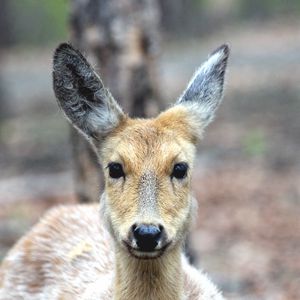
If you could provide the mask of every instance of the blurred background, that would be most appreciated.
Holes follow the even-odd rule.
[[[300,299],[300,83],[300,0],[166,0],[162,1],[132,0],[113,1],[95,0],[51,0],[0,0],[0,262],[14,242],[28,230],[42,215],[47,208],[59,203],[89,202],[93,196],[84,193],[85,186],[91,185],[96,190],[101,187],[101,177],[94,176],[91,155],[70,129],[56,103],[52,89],[51,68],[53,52],[58,43],[70,40],[88,55],[117,99],[135,116],[151,115],[177,98],[182,91],[193,72],[212,50],[225,42],[230,44],[231,52],[225,97],[215,122],[209,127],[200,146],[193,179],[195,194],[199,202],[199,215],[191,236],[191,244],[197,258],[195,263],[209,274],[229,299]]]

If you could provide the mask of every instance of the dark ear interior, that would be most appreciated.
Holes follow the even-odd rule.
[[[62,43],[55,51],[53,63],[53,86],[55,94],[59,104],[72,123],[88,135],[92,134],[87,123],[88,115],[96,107],[100,106],[102,101],[101,97],[97,97],[97,93],[103,89],[103,84],[90,65],[80,52],[67,43]]]

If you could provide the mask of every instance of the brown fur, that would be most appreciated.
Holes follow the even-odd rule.
[[[63,300],[79,299],[88,300],[109,300],[113,298],[113,284],[115,276],[113,242],[99,218],[99,205],[77,205],[75,206],[61,206],[53,209],[24,237],[20,240],[10,252],[2,264],[0,271],[0,300],[7,300],[13,299],[18,300],[58,299]],[[215,288],[205,276],[188,264],[186,260],[182,258],[183,289],[187,298],[191,300],[210,299],[223,299]],[[147,261],[139,261],[141,270],[145,267],[151,272],[155,284],[159,289],[161,285],[161,276],[155,270],[164,261],[159,261],[157,265],[153,261],[147,267]],[[138,284],[142,284],[142,288],[147,287],[147,282],[143,281],[136,272],[133,276],[135,291],[139,291]],[[178,283],[174,277],[173,291],[178,290]],[[128,264],[133,258],[128,256],[124,258]],[[141,297],[140,293],[137,299],[153,299]],[[170,261],[176,253],[170,255]],[[167,300],[168,298],[152,298]],[[124,293],[122,299],[126,299]],[[179,269],[177,274],[181,275]],[[144,288],[143,292],[148,291]]]
[[[3,262],[0,273],[0,300],[13,299],[56,299],[173,300],[193,299],[212,300],[219,300],[223,299],[214,286],[206,277],[188,264],[182,252],[182,245],[192,219],[195,202],[190,192],[191,176],[197,142],[201,137],[204,127],[213,119],[214,113],[222,97],[224,76],[228,55],[228,47],[224,45],[217,50],[198,71],[177,104],[154,119],[132,119],[125,115],[83,56],[69,45],[63,43],[56,51],[54,57],[54,88],[57,98],[67,117],[91,142],[104,168],[105,190],[100,201],[101,218],[97,206],[81,206],[61,207],[53,210],[30,232],[17,243]],[[134,228],[140,225],[159,228],[160,238],[150,250],[142,249],[134,236]],[[173,176],[174,168],[177,163],[188,167],[183,176]],[[111,164],[121,166],[121,176],[109,175]]]
[[[128,118],[104,143],[100,156],[105,167],[110,161],[121,161],[127,176],[126,183],[109,178],[106,170],[106,203],[110,208],[109,212],[102,208],[103,213],[109,216],[109,223],[117,241],[121,241],[127,234],[131,225],[136,221],[147,222],[147,217],[153,218],[153,215],[139,217],[138,212],[140,177],[148,171],[153,172],[159,183],[157,190],[158,215],[154,214],[154,218],[165,226],[173,245],[162,257],[152,260],[140,260],[133,257],[117,242],[113,243],[99,219],[98,206],[79,206],[61,207],[53,210],[26,236],[11,251],[4,262],[0,273],[2,292],[0,299],[18,299],[20,294],[25,299],[81,299],[86,294],[101,295],[100,299],[112,299],[112,278],[115,276],[114,299],[164,299],[183,299],[185,293],[193,283],[194,278],[189,276],[188,269],[182,269],[181,250],[181,242],[190,220],[192,203],[190,196],[190,174],[181,182],[171,182],[169,175],[175,162],[187,161],[192,167],[195,147],[193,138],[188,131],[189,125],[182,109],[176,109],[151,120],[133,120]],[[196,295],[188,299],[199,299],[199,292],[205,292],[207,279],[202,275],[198,275],[202,279],[195,285]],[[222,299],[212,285],[209,299]],[[107,281],[106,285],[100,287],[95,283],[101,278]],[[115,243],[116,262],[114,274],[114,257],[112,248]],[[180,113],[180,118],[175,116]]]
[[[139,182],[142,175],[147,172],[154,172],[156,177],[159,182],[158,199],[157,201],[161,218],[164,220],[165,226],[170,227],[170,231],[174,228],[178,227],[177,223],[185,219],[181,216],[189,214],[188,197],[190,186],[190,172],[187,178],[180,182],[171,183],[169,176],[175,163],[185,161],[192,167],[195,148],[191,138],[186,129],[188,125],[184,120],[174,122],[174,119],[180,120],[180,118],[176,118],[177,111],[173,113],[163,114],[156,119],[150,120],[137,120],[127,119],[126,123],[122,125],[122,129],[117,129],[107,140],[104,144],[100,156],[104,167],[111,161],[121,162],[127,177],[126,184],[110,179],[105,169],[106,181],[106,191],[109,201],[109,205],[113,208],[111,217],[116,227],[123,228],[131,226],[137,215],[138,205],[139,200],[138,194]],[[176,124],[180,126],[176,132]],[[180,117],[184,112],[180,111]]]

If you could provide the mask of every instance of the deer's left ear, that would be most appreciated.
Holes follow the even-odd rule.
[[[212,53],[209,57],[200,67],[195,73],[188,85],[176,104],[185,106],[188,110],[194,122],[199,124],[203,130],[213,119],[216,110],[221,102],[223,95],[223,90],[226,66],[229,54],[229,47],[226,45],[222,45]]]

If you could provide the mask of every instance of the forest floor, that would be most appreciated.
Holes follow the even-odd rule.
[[[203,61],[209,52],[225,41],[229,41],[232,49],[227,82],[226,95],[215,122],[209,127],[199,148],[193,179],[194,192],[199,203],[198,218],[193,230],[191,242],[197,258],[196,264],[205,270],[221,288],[229,299],[248,299],[287,300],[300,299],[300,164],[300,114],[300,22],[294,21],[271,22],[263,24],[244,24],[238,27],[226,28],[221,32],[201,40],[169,41],[163,46],[160,67],[162,93],[167,100],[175,99],[181,92],[196,66]],[[20,49],[14,49],[5,55],[1,68],[3,84],[6,88],[6,101],[0,105],[8,111],[0,125],[0,260],[13,243],[37,221],[48,208],[58,203],[74,203],[71,153],[68,137],[68,127],[57,108],[51,89],[51,49],[24,51]]]

